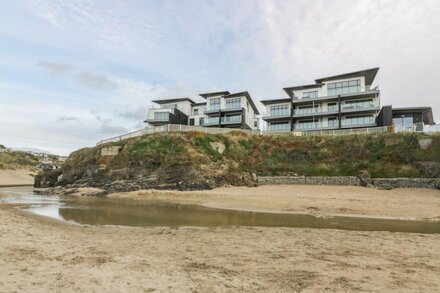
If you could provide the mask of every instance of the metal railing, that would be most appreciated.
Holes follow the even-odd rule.
[[[345,135],[358,134],[381,133],[389,132],[392,128],[387,126],[366,128],[352,129],[328,130],[306,131],[270,131],[250,130],[235,128],[223,128],[209,127],[193,126],[170,124],[152,127],[136,131],[126,134],[102,140],[96,144],[99,145],[112,142],[116,142],[127,139],[155,133],[178,132],[190,132],[194,131],[215,134],[219,134],[233,132],[241,132],[250,135],[278,135],[301,136],[332,136]]]

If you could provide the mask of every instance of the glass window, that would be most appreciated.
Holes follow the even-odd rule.
[[[310,105],[308,106],[301,106],[295,111],[297,115],[298,114],[310,114],[317,113],[318,111],[318,105]]]
[[[355,80],[341,82],[329,83],[327,86],[328,92],[328,96],[332,96],[335,95],[353,93],[360,92],[360,79]]]
[[[220,98],[214,98],[210,100],[210,110],[219,110],[220,108]]]
[[[338,119],[335,117],[332,117],[328,118],[328,126],[331,127],[337,127],[338,125]]]
[[[235,98],[231,99],[226,99],[226,109],[232,109],[241,108],[241,98]]]
[[[360,125],[371,124],[375,122],[374,120],[374,116],[372,115],[363,115],[361,116],[350,116],[346,117],[344,124],[345,125]]]
[[[375,106],[373,102],[373,99],[363,99],[361,100],[356,100],[346,101],[342,108],[345,109],[357,109],[362,108],[360,109],[368,108],[372,108]]]
[[[296,128],[299,129],[307,129],[316,128],[320,127],[320,123],[318,123],[318,120],[312,121],[314,120],[301,120],[303,121],[299,121]]]
[[[178,104],[164,104],[166,105],[162,105],[161,108],[167,109],[171,109],[178,108],[177,105]]]
[[[275,106],[271,106],[270,109],[270,116],[277,116],[290,115],[289,105],[277,105]]]
[[[199,111],[200,110],[196,108],[196,109],[193,110],[193,115],[198,115]]]
[[[304,92],[303,94],[303,98],[317,98],[318,96],[318,91],[310,91],[308,92]]]

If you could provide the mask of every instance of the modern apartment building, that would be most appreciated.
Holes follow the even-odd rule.
[[[202,126],[208,127],[233,128],[237,128],[257,130],[259,127],[259,111],[251,97],[247,91],[232,94],[227,91],[220,92],[216,92],[201,94],[199,95],[207,100],[206,104],[205,117]]]
[[[379,68],[373,68],[365,70],[316,79],[314,84],[303,85],[284,88],[288,98],[261,101],[266,107],[266,114],[262,119],[267,122],[267,130],[272,131],[303,131],[344,129],[348,128],[371,127],[376,126],[376,117],[380,109],[380,91],[376,88],[371,88]]]
[[[147,117],[146,122],[154,126],[169,124],[178,124],[194,126],[229,128],[236,128],[257,130],[259,127],[259,112],[255,104],[250,95],[247,91],[232,94],[228,91],[215,92],[200,94],[207,102],[197,103],[188,98],[161,100],[155,100],[154,103],[159,105],[159,107],[150,109]]]

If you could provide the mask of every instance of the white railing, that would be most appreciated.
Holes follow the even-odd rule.
[[[116,142],[127,139],[155,133],[174,132],[190,132],[194,131],[214,134],[234,132],[241,132],[250,135],[279,135],[302,136],[331,136],[344,135],[357,134],[380,133],[384,133],[390,131],[391,127],[384,126],[382,127],[377,127],[353,129],[331,130],[303,131],[271,131],[249,130],[234,128],[222,128],[210,127],[192,126],[172,124],[165,125],[147,128],[126,134],[102,140],[96,144],[99,145],[112,142]]]

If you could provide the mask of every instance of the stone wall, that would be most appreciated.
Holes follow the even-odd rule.
[[[360,186],[360,180],[355,176],[304,176],[275,176],[273,177],[259,177],[257,182],[261,185],[281,184],[290,185],[325,185],[348,186]],[[373,185],[380,188],[380,187],[387,186],[394,188],[432,188],[430,189],[440,188],[439,183],[440,185],[439,179],[433,178],[377,178],[373,180]]]

